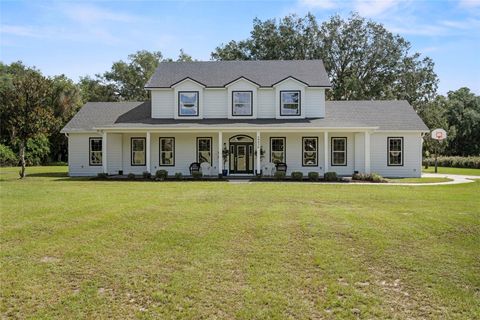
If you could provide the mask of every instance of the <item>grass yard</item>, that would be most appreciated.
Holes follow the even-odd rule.
[[[420,178],[391,178],[387,179],[388,182],[397,183],[432,183],[447,182],[452,181],[454,180],[448,178],[434,177],[422,177]]]
[[[480,181],[463,185],[413,187],[409,186],[327,185],[276,183],[237,184],[218,182],[150,182],[92,181],[65,177],[66,167],[28,168],[29,177],[24,182],[16,179],[17,169],[2,169],[0,174],[1,226],[1,318],[71,319],[114,318],[166,319],[181,318],[256,319],[383,318],[408,319],[419,318],[480,319]]]
[[[450,174],[467,175],[480,176],[480,169],[466,168],[460,168],[442,167],[438,167],[438,173],[446,174]],[[434,173],[434,166],[432,166],[427,169],[423,168],[421,172],[430,173]]]

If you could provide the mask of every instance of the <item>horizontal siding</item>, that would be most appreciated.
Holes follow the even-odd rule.
[[[393,133],[373,133],[371,136],[371,172],[375,172],[386,177],[421,177],[422,146],[422,139],[420,133],[408,133],[410,134],[391,132]],[[387,166],[387,137],[404,137],[404,166]]]
[[[257,94],[258,108],[257,113],[257,117],[260,118],[275,118],[275,95],[274,97],[275,91],[272,89],[260,89]]]
[[[305,109],[305,117],[309,118],[310,117],[316,118],[325,116],[325,89],[321,88],[305,88],[305,104],[304,102]]]
[[[103,171],[102,166],[89,166],[89,137],[101,137],[101,135],[93,133],[91,134],[72,134],[74,133],[68,135],[68,154],[69,176],[95,176]]]
[[[220,90],[214,89],[216,90],[205,90],[204,95],[204,118],[227,118],[228,114],[228,105],[227,94],[226,90]]]
[[[108,174],[118,174],[119,171],[122,170],[122,134],[107,134],[107,168]]]
[[[152,118],[173,118],[175,109],[174,104],[174,95],[173,90],[151,90],[152,114]]]
[[[363,172],[365,171],[365,134],[363,133],[355,133],[354,136],[355,141],[354,150],[354,171]]]

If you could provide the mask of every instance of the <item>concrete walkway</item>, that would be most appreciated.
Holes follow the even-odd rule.
[[[456,175],[451,174],[429,173],[423,173],[421,177],[430,178],[445,178],[452,179],[452,181],[443,182],[425,183],[397,183],[393,182],[385,183],[358,182],[347,183],[343,182],[311,182],[308,184],[338,185],[358,185],[381,186],[429,186],[448,185],[468,183],[472,183],[475,178],[480,180],[480,176]],[[278,183],[281,181],[254,181],[246,179],[244,180],[236,180],[228,181],[231,183]],[[305,182],[300,182],[288,181],[288,183],[299,184],[305,184]]]

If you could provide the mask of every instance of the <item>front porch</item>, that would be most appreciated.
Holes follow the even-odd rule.
[[[340,175],[351,175],[356,171],[370,173],[370,133],[366,131],[319,131],[307,130],[303,132],[282,130],[276,131],[227,130],[217,131],[135,131],[121,132],[110,130],[104,130],[95,136],[101,139],[101,165],[96,167],[96,171],[113,175],[133,173],[140,176],[144,171],[153,174],[158,170],[166,170],[170,176],[180,172],[184,176],[190,175],[190,165],[195,162],[203,164],[203,173],[206,177],[223,175],[224,168],[228,177],[252,177],[259,173],[269,176],[275,172],[275,162],[284,162],[287,166],[287,176],[296,170],[306,175],[310,172],[318,172],[321,176],[326,172],[333,171]],[[332,151],[332,143],[336,149]]]

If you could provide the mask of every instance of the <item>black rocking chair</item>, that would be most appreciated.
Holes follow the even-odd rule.
[[[275,166],[276,167],[276,171],[279,172],[285,172],[286,174],[287,170],[287,164],[282,162],[278,162]]]
[[[192,175],[193,172],[199,172],[200,170],[200,163],[196,162],[192,163],[191,163],[189,167],[190,174]]]

